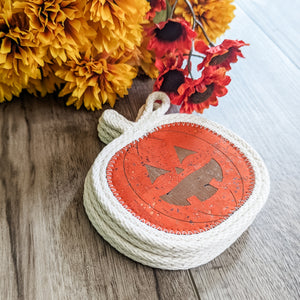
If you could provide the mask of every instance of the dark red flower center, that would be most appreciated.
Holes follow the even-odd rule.
[[[178,39],[179,39],[183,32],[183,29],[181,24],[177,22],[171,21],[165,24],[165,25],[162,29],[156,28],[155,31],[156,37],[158,40],[172,42]]]
[[[160,90],[166,92],[176,92],[180,85],[184,83],[185,79],[184,75],[181,71],[177,70],[171,70],[162,76],[163,77],[163,81]]]
[[[227,52],[222,55],[220,55],[213,57],[209,63],[210,66],[214,66],[219,65],[227,59],[230,54],[231,50],[230,51],[231,47],[230,49],[229,47],[228,52]]]
[[[148,4],[149,2],[152,8],[153,7],[157,4],[157,0],[147,0]]]
[[[191,102],[195,104],[197,104],[201,103],[205,101],[212,95],[214,88],[214,83],[208,85],[206,90],[202,93],[198,92],[196,92],[189,97],[189,102]]]

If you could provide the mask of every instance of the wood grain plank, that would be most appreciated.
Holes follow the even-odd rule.
[[[2,243],[0,249],[0,290],[5,299],[160,299],[169,299],[178,283],[183,286],[181,293],[188,295],[191,300],[195,292],[188,272],[172,273],[162,277],[161,273],[156,274],[152,269],[132,261],[117,252],[98,235],[87,218],[82,204],[83,184],[88,170],[104,145],[98,140],[96,127],[98,119],[102,112],[88,112],[84,110],[77,111],[72,107],[66,108],[62,101],[50,96],[41,101],[24,94],[22,99],[16,99],[11,103],[0,105],[1,159],[0,211],[1,221],[0,235]],[[144,102],[152,87],[153,81],[137,79],[131,90],[131,95],[117,103],[116,109],[133,121],[139,108]]]
[[[264,32],[271,39],[272,39],[291,61],[296,64],[299,69],[300,65],[300,57],[299,46],[300,34],[299,30],[300,26],[300,16],[299,18],[300,5],[300,1],[289,0],[285,1],[263,0],[250,1],[244,0],[235,1],[246,13]]]
[[[109,247],[93,230],[83,210],[82,201],[83,183],[85,175],[93,160],[101,148],[95,131],[98,113],[76,112],[61,105],[57,105],[49,98],[47,102],[29,101],[28,96],[26,100],[14,103],[5,111],[6,129],[10,140],[7,144],[7,156],[3,158],[6,165],[10,163],[11,167],[3,168],[2,176],[6,179],[5,188],[7,195],[6,200],[6,217],[10,234],[16,285],[11,291],[17,290],[18,299],[42,299],[46,291],[48,299],[88,299],[101,295],[107,299],[121,295],[128,299],[133,295],[149,295],[155,288],[153,271],[130,261],[123,263],[124,258]],[[13,169],[13,175],[6,169]],[[0,272],[6,272],[5,266]],[[7,266],[2,260],[1,265]],[[132,283],[127,285],[127,280]]]
[[[216,109],[212,108],[205,112],[204,117],[214,120],[237,133],[247,141],[261,154],[267,165],[271,179],[271,192],[267,204],[247,231],[240,237],[236,243],[216,259],[206,265],[191,271],[200,295],[201,299],[300,299],[300,273],[299,269],[300,237],[299,233],[300,223],[299,198],[297,188],[299,183],[300,157],[300,136],[299,132],[300,122],[298,94],[300,83],[300,73],[297,67],[267,34],[248,17],[242,10],[238,8],[234,22],[226,36],[230,38],[240,38],[251,43],[250,47],[244,49],[246,60],[234,65],[231,74],[232,79],[227,96],[220,100],[220,106]]]
[[[8,180],[10,179],[0,175],[1,176],[0,185],[0,238],[1,242],[0,253],[0,264],[1,268],[0,283],[0,289],[1,293],[5,299],[16,299],[18,292],[16,288],[17,284],[16,259],[16,253],[15,248],[13,243],[14,237],[10,223],[9,214],[10,208],[9,210],[10,203],[7,204],[9,197],[7,189],[6,191],[6,187]],[[5,129],[6,128],[5,123],[7,120],[5,117],[0,119],[1,140],[2,144],[7,144],[9,137]],[[7,172],[11,172],[9,163],[6,165],[3,161],[4,157],[7,156],[7,150],[2,147],[0,149],[0,158],[1,156],[0,165],[0,174],[3,173],[4,168],[8,168]]]
[[[196,299],[200,300],[199,293],[198,295],[198,290],[194,284],[194,280],[189,271],[170,271],[155,269],[154,272],[157,282],[156,289],[160,299],[164,299],[166,300],[170,299],[175,300],[180,300],[184,299],[189,300]]]

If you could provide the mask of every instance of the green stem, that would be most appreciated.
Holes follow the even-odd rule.
[[[204,60],[205,56],[194,54],[192,52],[191,56],[196,57],[203,58]],[[183,56],[187,56],[190,54],[183,54]]]
[[[174,12],[177,4],[178,2],[178,0],[176,0],[173,6],[172,7],[171,14],[170,15],[170,19],[174,18],[173,17]]]
[[[199,25],[205,37],[209,44],[209,46],[214,47],[214,45],[210,40],[207,35],[201,22],[197,18],[195,14],[192,6],[190,2],[188,1],[190,0],[185,0],[185,2],[189,8],[193,18],[193,31],[195,27],[195,24]]]
[[[191,49],[192,50],[190,50],[187,63],[189,74],[192,80],[193,79],[194,79],[192,75],[191,68],[191,63],[190,65],[193,48],[193,45]]]
[[[210,47],[214,47],[215,46],[208,37],[205,31],[201,22],[197,19],[196,18],[196,22],[200,27],[205,37],[208,42]]]

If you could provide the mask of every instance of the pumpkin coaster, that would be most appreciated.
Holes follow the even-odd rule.
[[[145,105],[140,112],[138,122],[130,122],[113,110],[105,111],[99,121],[98,131],[100,139],[108,144],[97,157],[86,178],[84,192],[84,205],[88,216],[100,235],[121,253],[143,264],[162,269],[187,269],[207,263],[228,248],[249,226],[266,201],[269,191],[269,178],[267,170],[261,158],[247,143],[230,131],[219,125],[195,115],[177,114],[164,115],[170,106],[168,96],[160,92],[155,92],[149,96]],[[161,100],[161,105],[157,107],[156,100]]]

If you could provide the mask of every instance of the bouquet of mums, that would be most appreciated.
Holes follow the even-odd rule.
[[[246,45],[242,40],[224,40],[220,45],[214,45],[216,39],[226,31],[234,16],[233,0],[71,0],[0,0],[0,102],[9,101],[19,96],[23,90],[38,97],[43,97],[47,94],[56,92],[58,96],[66,100],[66,105],[75,105],[78,110],[82,106],[89,110],[101,109],[104,103],[108,103],[113,107],[117,98],[122,98],[127,95],[134,78],[140,74],[144,74],[154,79],[153,90],[168,93],[172,104],[180,105],[180,112],[190,113],[194,111],[202,113],[204,109],[218,104],[218,98],[226,94],[230,78],[227,74],[239,56],[243,57],[240,48]],[[192,65],[196,60],[196,64],[192,69]]]

